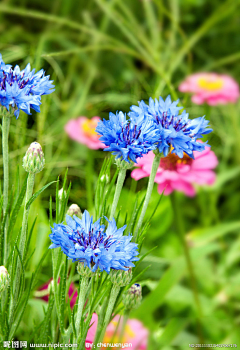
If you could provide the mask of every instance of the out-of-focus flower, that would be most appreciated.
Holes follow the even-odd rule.
[[[144,117],[137,118],[133,117],[129,119],[126,119],[126,114],[120,111],[115,114],[109,112],[109,120],[100,121],[97,126],[96,131],[100,136],[100,140],[108,147],[103,150],[105,151],[109,151],[118,158],[126,162],[130,163],[130,161],[135,162],[138,157],[142,157],[143,155],[156,148],[157,134],[153,122],[144,120]]]
[[[179,110],[183,107],[177,107],[178,101],[172,102],[169,95],[165,101],[160,96],[159,100],[155,99],[155,102],[151,97],[149,100],[149,105],[143,101],[139,102],[139,106],[132,105],[129,114],[130,118],[141,119],[143,118],[149,122],[153,122],[158,135],[157,140],[157,147],[160,153],[163,153],[166,158],[170,150],[179,157],[183,158],[184,152],[193,158],[193,151],[204,151],[206,144],[198,142],[196,138],[202,138],[202,135],[210,133],[213,130],[208,128],[208,121],[201,117],[190,120],[189,115],[184,111],[179,115]]]
[[[45,301],[48,302],[49,298],[49,288],[50,284],[52,281],[52,279],[50,279],[47,283],[42,286],[35,292],[35,296],[40,298]],[[73,283],[71,283],[69,289],[68,293],[68,297],[70,300],[70,307],[73,308],[76,302],[78,295],[77,289]],[[40,293],[46,291],[46,294],[42,295],[40,295],[44,293]],[[60,282],[60,278],[59,277],[58,283]]]
[[[239,97],[239,86],[237,82],[231,77],[227,75],[223,75],[215,73],[197,73],[189,76],[180,84],[179,89],[182,92],[188,92],[193,94],[192,98],[192,102],[198,104],[202,104],[206,102],[207,104],[211,105],[226,104],[230,102],[235,103]]]
[[[23,159],[23,166],[26,171],[32,173],[36,173],[41,172],[44,167],[45,163],[44,153],[43,153],[41,145],[37,142],[33,142],[28,149]]]
[[[69,136],[69,137],[78,142],[85,145],[89,148],[91,149],[95,149],[104,148],[105,146],[99,139],[99,137],[96,132],[95,130],[100,119],[98,116],[92,117],[94,118],[88,119],[87,117],[81,116],[80,118],[74,119],[69,120],[69,121],[65,126],[65,130]]]
[[[191,197],[196,194],[193,184],[206,185],[210,185],[214,183],[216,176],[213,170],[218,164],[217,158],[214,152],[207,146],[204,151],[200,152],[194,151],[194,160],[185,154],[181,159],[174,154],[170,154],[166,157],[161,159],[159,167],[155,178],[155,182],[158,183],[158,192],[161,193],[164,191],[164,195],[169,195],[174,190],[182,192]],[[131,176],[136,180],[150,176],[152,164],[154,157],[153,151],[141,158],[137,160],[137,169],[132,170]]]
[[[14,114],[18,119],[20,110],[21,110],[27,114],[31,114],[30,111],[32,109],[40,113],[41,97],[43,95],[49,94],[54,91],[52,83],[54,81],[49,81],[49,76],[45,76],[45,73],[43,69],[36,73],[34,68],[32,71],[29,63],[24,70],[20,70],[19,66],[15,66],[13,69],[11,65],[5,65],[2,59],[2,55],[0,53],[0,104],[8,110],[13,107]]]
[[[128,320],[125,326],[123,337],[124,338],[120,339],[121,330],[123,325],[122,317],[120,320],[120,315],[116,315],[110,323],[107,328],[102,344],[107,343],[112,345],[121,343],[125,345],[124,349],[129,350],[147,350],[148,337],[149,333],[147,329],[143,325],[141,322],[136,319],[128,319]],[[97,326],[98,318],[96,314],[93,314],[91,322],[92,326],[89,328],[85,344],[87,350],[88,348],[88,344],[92,344],[94,340],[95,335]],[[117,350],[119,346],[112,346],[111,349]],[[118,326],[117,332],[115,331]],[[100,348],[104,350],[104,347]],[[127,344],[132,344],[128,346]]]
[[[140,260],[136,257],[139,254],[137,250],[138,246],[136,243],[131,243],[132,235],[124,236],[123,235],[126,225],[119,229],[117,228],[115,220],[110,221],[106,218],[109,224],[107,228],[103,225],[100,224],[100,219],[93,223],[93,217],[90,217],[89,213],[85,210],[81,219],[76,216],[71,217],[66,214],[66,221],[67,225],[54,223],[54,227],[50,229],[53,231],[49,236],[53,244],[48,248],[56,248],[61,247],[62,251],[73,261],[84,262],[85,266],[95,272],[99,267],[101,271],[105,270],[109,274],[110,269],[121,270],[127,270],[132,267],[134,267],[133,261]]]

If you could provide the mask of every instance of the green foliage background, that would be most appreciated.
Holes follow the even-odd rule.
[[[128,112],[130,106],[139,100],[171,94],[174,99],[178,97],[193,118],[206,114],[214,130],[210,137],[209,142],[219,159],[217,183],[210,188],[199,188],[196,198],[188,198],[179,194],[185,229],[194,265],[203,313],[201,322],[204,343],[240,343],[239,327],[240,323],[240,274],[239,270],[240,252],[239,187],[240,165],[240,104],[214,107],[192,105],[189,97],[178,92],[179,83],[190,73],[200,71],[213,71],[229,74],[237,80],[240,72],[239,1],[165,0],[91,0],[87,1],[59,0],[48,1],[44,0],[6,0],[0,2],[0,50],[6,63],[18,64],[22,67],[30,62],[38,71],[42,66],[55,81],[56,92],[44,98],[41,113],[28,116],[21,113],[19,119],[11,121],[10,138],[11,180],[15,178],[19,166],[21,183],[25,174],[21,166],[23,156],[29,144],[35,140],[41,143],[45,154],[46,164],[44,171],[36,176],[36,191],[49,182],[63,177],[68,167],[68,181],[72,183],[69,202],[91,210],[97,177],[106,152],[87,150],[85,146],[69,140],[64,131],[64,125],[70,119],[81,115],[107,118],[109,111],[121,110]],[[189,343],[199,343],[195,307],[183,254],[174,226],[174,218],[169,197],[163,197],[146,236],[143,252],[156,247],[138,267],[138,272],[150,266],[141,276],[144,296],[143,304],[130,316],[139,318],[151,331],[149,349],[186,349]],[[30,266],[30,271],[34,271],[38,262],[49,245],[49,196],[54,196],[54,186],[47,189],[34,203],[31,209],[31,223],[38,216],[29,252],[35,249]],[[29,339],[35,321],[43,317],[43,302],[32,297],[18,332],[19,340]],[[144,194],[146,179],[136,182],[131,179],[129,172],[120,201],[121,212],[119,222],[123,224],[126,212],[131,212],[134,201],[133,192]],[[45,261],[39,277],[39,285],[45,283],[52,276],[50,256]],[[155,187],[147,215],[150,216],[159,198]]]

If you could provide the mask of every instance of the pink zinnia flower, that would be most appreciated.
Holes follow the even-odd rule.
[[[70,300],[70,307],[73,308],[76,302],[78,295],[77,289],[73,283],[71,283],[69,289],[68,293],[68,297]],[[52,279],[50,279],[50,280],[38,289],[38,291],[40,291],[47,290],[49,286],[50,282],[51,284]],[[47,302],[48,302],[49,298],[49,294],[47,294],[43,296],[40,296],[41,299]],[[60,278],[59,277],[58,283],[60,282]],[[36,295],[38,298],[37,292]]]
[[[99,139],[100,136],[95,132],[96,127],[100,119],[98,116],[92,117],[94,118],[88,119],[87,117],[81,116],[80,118],[74,119],[69,120],[69,121],[65,126],[65,130],[69,136],[71,138],[76,141],[85,145],[89,148],[91,149],[95,149],[104,148],[105,146]]]
[[[129,350],[146,350],[147,348],[148,336],[149,332],[143,325],[141,322],[135,319],[128,319],[125,328],[123,338],[121,341],[122,344],[131,344],[131,346],[124,347],[124,349]],[[123,319],[121,318],[119,323],[120,315],[116,315],[113,319],[108,326],[102,343],[111,343],[116,344],[120,342],[121,326],[122,328]],[[93,344],[94,338],[96,331],[98,319],[97,315],[93,314],[91,322],[92,326],[90,327],[87,335],[85,344],[87,349],[90,349],[86,344]],[[116,347],[110,348],[116,350]],[[117,333],[116,331],[117,325],[118,326]],[[104,347],[100,348],[104,350]]]
[[[182,92],[186,92],[193,93],[192,102],[198,104],[202,104],[205,102],[210,105],[225,104],[231,102],[235,103],[239,97],[239,86],[237,82],[231,77],[227,75],[223,75],[215,73],[209,73],[197,73],[189,76],[180,84],[179,89]]]
[[[210,185],[214,183],[216,176],[213,170],[218,164],[217,158],[214,152],[207,146],[204,151],[200,152],[195,151],[193,152],[195,159],[192,159],[184,153],[184,158],[180,158],[174,154],[170,153],[167,157],[161,159],[159,167],[155,178],[155,182],[158,183],[158,192],[161,193],[164,191],[164,195],[168,195],[175,190],[182,192],[191,197],[196,194],[194,184],[205,185],[205,184]],[[154,156],[153,152],[150,152],[137,160],[136,166],[139,168],[133,170],[131,174],[132,178],[138,180],[144,177],[148,177],[150,175]]]

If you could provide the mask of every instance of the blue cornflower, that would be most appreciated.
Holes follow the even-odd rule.
[[[44,70],[42,68],[39,72],[35,73],[35,69],[31,70],[29,63],[24,70],[20,70],[19,66],[15,66],[13,69],[11,65],[5,65],[2,59],[2,55],[0,53],[0,106],[4,107],[9,111],[10,107],[14,109],[14,114],[18,119],[20,110],[24,111],[25,113],[30,114],[31,109],[35,110],[36,112],[40,112],[41,98],[42,95],[51,94],[54,90],[54,85],[51,85],[53,81],[49,80],[49,76],[45,76]]]
[[[193,151],[202,151],[205,149],[206,143],[197,142],[197,138],[202,138],[202,135],[210,133],[213,130],[208,128],[208,121],[201,117],[191,120],[189,118],[189,114],[184,111],[179,115],[179,111],[183,107],[177,107],[179,100],[172,102],[169,95],[165,101],[160,96],[159,100],[155,99],[155,102],[151,97],[149,100],[149,105],[143,101],[139,102],[139,106],[131,106],[129,114],[130,118],[145,118],[153,121],[158,132],[158,136],[157,147],[160,153],[164,153],[165,158],[172,148],[172,153],[175,153],[178,157],[182,158],[184,152],[192,158],[194,158]]]
[[[137,158],[142,156],[152,150],[156,148],[155,144],[158,138],[157,133],[155,129],[154,124],[151,120],[147,120],[143,118],[135,118],[135,116],[129,119],[126,119],[126,114],[120,111],[115,114],[109,112],[109,120],[100,121],[97,126],[96,131],[101,136],[100,139],[107,147],[103,150],[112,152],[116,157],[116,159],[120,158],[127,162],[133,161],[135,163]]]
[[[140,260],[137,257],[138,253],[137,249],[138,245],[135,243],[131,243],[132,235],[124,236],[123,235],[126,225],[119,229],[117,228],[115,220],[110,221],[106,218],[109,224],[107,228],[103,225],[100,224],[100,219],[93,223],[93,217],[90,217],[89,213],[85,210],[81,219],[75,216],[71,217],[66,214],[66,221],[67,225],[61,224],[54,224],[54,228],[51,228],[52,232],[49,236],[53,243],[49,248],[54,248],[61,247],[62,251],[73,261],[84,262],[84,265],[89,267],[93,272],[100,268],[101,271],[105,270],[109,274],[110,269],[121,270],[127,270],[132,267],[134,267],[133,261]]]

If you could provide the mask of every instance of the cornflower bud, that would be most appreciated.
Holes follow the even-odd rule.
[[[58,191],[58,196],[61,202],[65,197],[66,199],[66,194],[67,196],[66,191],[63,191],[63,188]]]
[[[123,300],[122,300],[126,310],[129,310],[137,308],[140,304],[142,299],[142,290],[141,285],[137,284],[133,284],[127,291],[123,293]]]
[[[0,266],[0,292],[2,292],[9,286],[10,280],[10,276],[7,270],[4,266]]]
[[[69,208],[67,212],[67,215],[71,216],[76,215],[76,216],[81,218],[82,214],[80,207],[76,204],[72,204]]]
[[[108,184],[110,179],[108,174],[105,174],[101,176],[100,181],[103,183]]]
[[[110,272],[110,278],[112,283],[120,287],[121,287],[125,286],[129,284],[132,278],[132,270],[130,269],[126,270],[128,271],[120,270],[116,270],[112,269]]]
[[[28,149],[23,159],[23,166],[26,171],[34,174],[39,172],[42,171],[43,168],[45,163],[44,155],[41,145],[37,142],[33,142]]]

